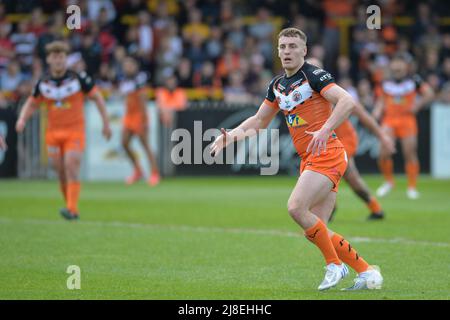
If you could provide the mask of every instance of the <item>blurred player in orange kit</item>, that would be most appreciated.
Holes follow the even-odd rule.
[[[102,135],[108,140],[112,137],[104,100],[100,92],[94,84],[93,79],[85,72],[77,73],[67,69],[67,55],[70,47],[63,41],[55,41],[46,45],[46,60],[49,66],[49,72],[40,79],[35,86],[32,94],[26,101],[16,124],[16,129],[19,133],[24,130],[26,122],[31,116],[35,110],[42,106],[44,107],[48,117],[48,124],[46,130],[46,140],[48,155],[59,177],[60,187],[67,206],[60,210],[60,214],[66,219],[70,220],[79,219],[78,204],[80,189],[80,167],[85,144],[85,133],[84,100],[86,96],[94,101],[100,113],[103,123]]]
[[[417,190],[417,179],[419,172],[419,162],[417,154],[417,138],[418,130],[416,116],[417,112],[432,101],[434,94],[432,88],[417,75],[409,76],[409,64],[412,63],[412,57],[406,54],[398,54],[391,59],[390,66],[391,78],[383,81],[380,89],[381,93],[377,101],[373,114],[378,119],[382,118],[382,129],[394,139],[400,139],[405,165],[405,171],[408,179],[407,196],[410,199],[417,199],[421,196]],[[377,194],[380,198],[386,195],[394,188],[393,163],[390,152],[382,147],[380,151],[379,165],[380,171],[384,174],[385,181],[377,190]]]
[[[322,283],[318,286],[318,290],[326,290],[335,286],[349,273],[346,263],[358,273],[354,284],[346,290],[381,289],[383,279],[378,267],[369,265],[350,244],[344,237],[329,229],[326,224],[334,207],[339,183],[347,168],[347,156],[344,148],[334,131],[350,114],[355,107],[354,99],[343,88],[336,84],[332,75],[326,71],[305,61],[304,58],[307,53],[307,38],[304,32],[295,28],[282,29],[278,36],[278,54],[285,72],[275,77],[269,84],[266,97],[255,115],[248,118],[237,127],[229,132],[222,128],[222,134],[211,144],[211,153],[215,155],[232,142],[244,139],[267,127],[278,112],[282,112],[298,154],[302,159],[300,170],[300,175],[287,203],[287,210],[291,217],[303,230],[305,237],[321,251],[326,264],[326,272]]]
[[[160,182],[160,175],[156,159],[149,145],[148,134],[147,97],[147,89],[146,87],[147,77],[145,73],[139,71],[139,66],[137,61],[131,57],[127,57],[123,63],[123,68],[126,78],[120,84],[120,93],[126,96],[126,112],[123,120],[122,141],[122,145],[133,166],[133,174],[126,179],[126,184],[132,184],[143,178],[144,174],[136,156],[130,146],[130,142],[133,136],[138,137],[146,154],[151,170],[151,174],[148,180],[148,185],[155,186]]]
[[[335,133],[345,148],[348,158],[348,166],[343,177],[347,182],[357,196],[365,202],[370,211],[369,220],[376,220],[384,218],[384,213],[381,206],[376,198],[372,196],[368,187],[362,178],[356,166],[354,158],[358,147],[358,137],[357,133],[349,119],[346,119],[342,124],[335,129]],[[391,153],[395,152],[395,145],[393,139],[383,131],[376,121],[364,108],[358,101],[357,97],[353,97],[357,103],[353,112],[364,126],[368,128],[379,140],[381,144],[387,151]],[[322,62],[314,58],[309,58],[308,62],[319,67],[322,67]],[[330,221],[335,212],[336,208],[335,208],[330,218]],[[345,88],[347,87],[343,84],[340,84]]]

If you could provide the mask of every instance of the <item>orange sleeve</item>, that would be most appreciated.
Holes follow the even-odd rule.
[[[328,90],[332,87],[336,85],[335,83],[330,83],[323,88],[322,89],[320,92],[320,95],[322,95]]]
[[[264,103],[273,108],[277,110],[279,110],[279,107],[277,102],[276,101],[275,99],[273,102],[269,100],[266,98],[265,100],[264,98]]]

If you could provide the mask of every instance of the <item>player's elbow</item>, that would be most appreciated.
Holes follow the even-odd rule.
[[[346,113],[349,115],[355,111],[356,111],[357,107],[357,104],[355,100],[348,94],[349,95],[344,95],[342,98],[341,97],[343,106],[345,106]]]

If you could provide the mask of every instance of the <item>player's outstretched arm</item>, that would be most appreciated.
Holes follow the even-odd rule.
[[[210,152],[213,156],[219,153],[225,147],[232,142],[241,140],[247,137],[250,137],[256,134],[261,129],[265,129],[270,123],[277,113],[279,111],[263,102],[256,114],[248,118],[244,121],[236,128],[228,132],[222,127],[221,130],[222,134],[216,138],[216,140],[212,143]]]
[[[368,129],[378,138],[380,142],[391,154],[396,152],[394,140],[385,132],[381,128],[377,122],[374,117],[371,116],[361,104],[357,102],[353,113],[357,116],[361,123]]]
[[[112,133],[110,128],[109,119],[106,110],[106,106],[105,101],[100,91],[96,90],[90,97],[95,103],[98,110],[101,116],[103,124],[102,134],[108,141],[111,137]]]
[[[37,103],[35,103],[34,98],[30,96],[26,101],[21,111],[18,119],[16,123],[16,131],[19,133],[23,132],[24,129],[27,121],[32,115],[37,108],[39,107]]]
[[[339,126],[351,113],[355,107],[355,102],[349,93],[339,86],[335,85],[322,94],[324,98],[335,106],[330,116],[320,130],[314,132],[306,131],[305,132],[313,136],[307,148],[307,152],[317,153],[319,156],[321,152],[326,150],[326,144],[333,130]]]
[[[373,107],[372,115],[376,120],[380,120],[385,108],[384,99],[381,97],[379,97],[375,102],[374,109]]]

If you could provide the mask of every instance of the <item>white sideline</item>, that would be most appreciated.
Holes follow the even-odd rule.
[[[206,233],[224,233],[245,234],[249,234],[269,236],[292,237],[300,238],[304,236],[299,232],[295,232],[279,230],[259,229],[237,228],[213,227],[208,227],[181,225],[161,225],[155,224],[129,223],[117,221],[106,222],[104,221],[77,221],[76,224],[97,226],[116,227],[141,228],[147,229],[179,231]],[[401,238],[377,238],[353,236],[354,237],[348,237],[349,242],[360,243],[387,243],[394,244],[417,245],[423,245],[441,247],[450,247],[450,243],[443,242],[420,241]],[[67,221],[59,220],[33,219],[13,219],[2,217],[0,217],[0,223],[12,223],[14,222],[32,224],[67,224]]]

